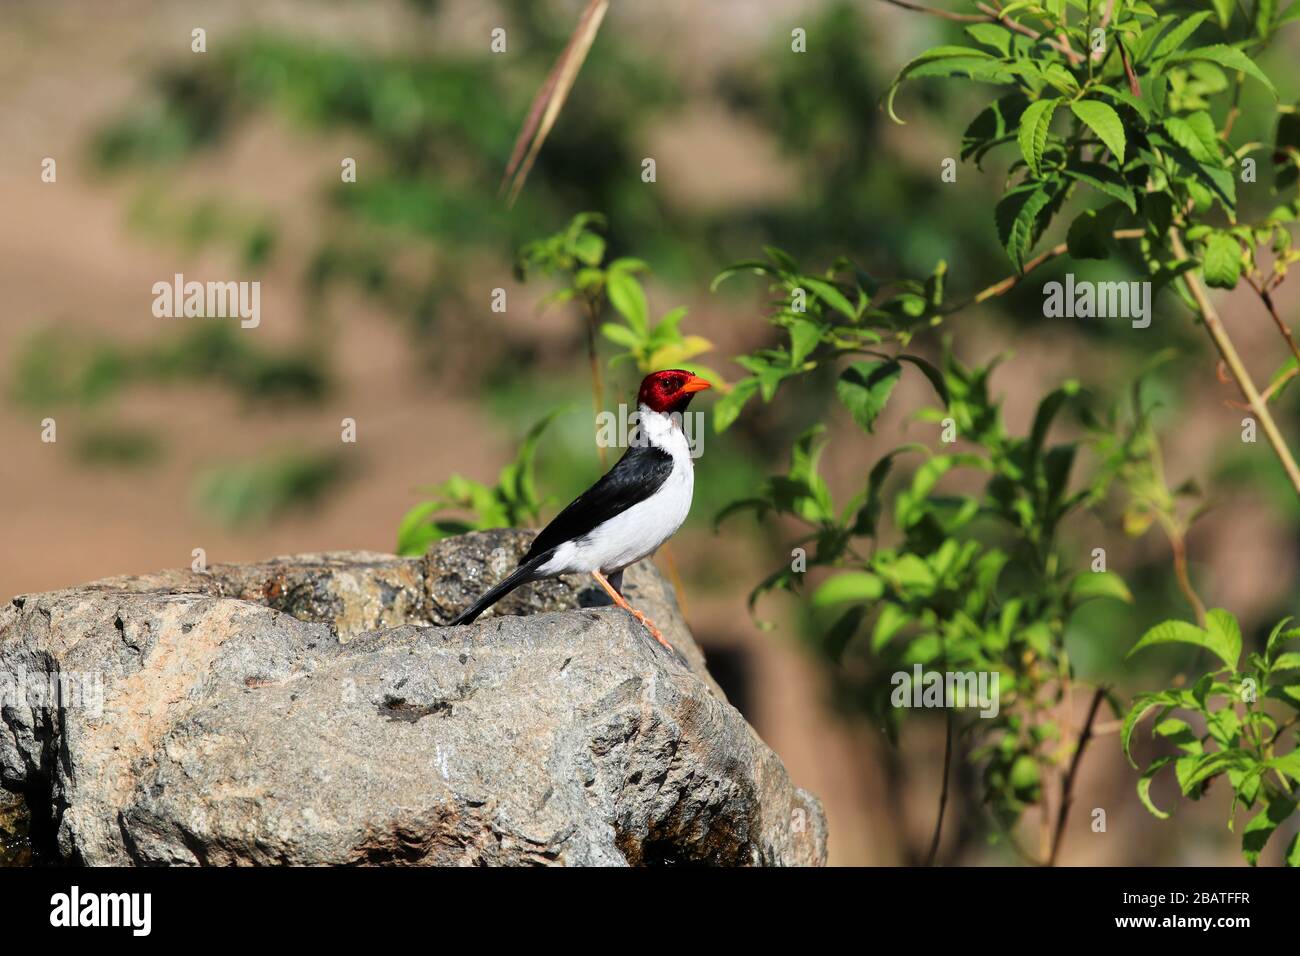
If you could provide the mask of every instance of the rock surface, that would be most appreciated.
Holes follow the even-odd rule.
[[[512,567],[529,540],[527,533],[498,530],[442,541],[421,560],[358,552],[299,556],[262,563],[111,579],[71,589],[14,598],[0,612],[0,784],[27,796],[34,838],[63,860],[84,864],[660,864],[805,865],[825,863],[825,822],[817,799],[791,785],[784,768],[712,682],[667,586],[648,563],[628,569],[627,595],[658,624],[683,657],[675,659],[583,577],[523,587],[472,626],[437,627]]]
[[[20,795],[0,789],[0,867],[22,866],[31,864],[31,850],[28,832],[28,814],[26,804]]]

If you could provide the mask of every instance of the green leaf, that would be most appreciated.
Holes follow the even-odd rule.
[[[913,591],[928,592],[933,588],[936,582],[930,567],[917,554],[905,553],[892,560],[888,560],[882,557],[878,560],[876,568],[898,591]]]
[[[738,418],[743,407],[758,391],[760,384],[758,378],[748,377],[735,382],[730,391],[721,396],[714,404],[714,429],[718,432],[724,431]]]
[[[872,432],[877,418],[884,409],[901,373],[901,366],[896,360],[876,362],[857,362],[845,368],[837,380],[836,391],[841,401],[849,410],[856,422],[867,432]]]
[[[1176,706],[1185,700],[1190,700],[1190,695],[1184,697],[1181,691],[1166,691],[1162,693],[1145,693],[1137,698],[1125,717],[1125,722],[1119,730],[1119,744],[1123,749],[1128,760],[1134,767],[1139,766],[1132,753],[1132,736],[1142,719],[1156,708]]]
[[[1094,132],[1122,164],[1125,156],[1126,138],[1122,121],[1114,108],[1098,100],[1085,100],[1072,101],[1071,109],[1078,119]]]
[[[1147,102],[1140,98],[1135,96],[1128,89],[1120,89],[1103,84],[1095,84],[1092,89],[1096,92],[1103,94],[1132,109],[1145,121],[1149,121],[1151,108]]]
[[[941,45],[928,50],[905,65],[896,76],[889,88],[886,98],[886,112],[895,123],[903,123],[893,110],[893,102],[898,89],[905,80],[915,77],[965,75],[973,79],[996,83],[1010,83],[1016,74],[1005,64],[986,52],[977,48]]]
[[[827,327],[815,322],[801,319],[792,323],[789,328],[790,342],[790,367],[800,366],[819,343]]]
[[[869,474],[863,502],[856,516],[852,529],[853,535],[875,536],[878,522],[883,504],[882,488],[897,455],[909,451],[925,451],[924,446],[903,446],[888,453],[873,466]]]
[[[1300,652],[1294,651],[1280,654],[1272,664],[1271,671],[1282,671],[1300,669]]]
[[[1234,288],[1239,281],[1242,262],[1241,248],[1236,238],[1226,232],[1214,232],[1207,238],[1202,259],[1202,267],[1207,285],[1218,288]]]
[[[1066,402],[1079,393],[1079,383],[1071,379],[1061,387],[1053,390],[1038,403],[1028,440],[1031,454],[1036,457],[1042,448],[1052,422]]]
[[[1164,118],[1163,125],[1171,140],[1184,149],[1197,160],[1204,163],[1222,164],[1222,159],[1217,131],[1213,120],[1208,113],[1201,111],[1185,117],[1172,116]]]
[[[607,279],[607,293],[611,304],[625,319],[632,330],[642,336],[646,335],[648,328],[648,307],[644,291],[639,281],[625,269],[610,269]]]
[[[1015,759],[1010,770],[1008,779],[1017,797],[1027,802],[1036,802],[1040,794],[1041,788],[1041,780],[1039,767],[1035,759],[1027,754],[1022,754]]]
[[[510,509],[507,523],[513,525],[523,524],[536,518],[541,505],[535,486],[534,462],[542,434],[566,409],[562,407],[552,410],[534,423],[521,441],[516,457],[501,470],[498,481],[501,494]]]
[[[1242,758],[1239,753],[1228,751],[1217,751],[1209,753],[1180,759],[1180,785],[1184,795],[1190,795],[1202,783],[1232,768],[1240,766]]]
[[[850,319],[856,319],[857,313],[854,307],[848,300],[832,283],[804,275],[800,281],[815,293],[815,295]]]
[[[602,237],[592,232],[583,231],[572,244],[575,257],[588,266],[597,266],[603,257],[606,243]]]
[[[1002,26],[989,23],[976,23],[965,28],[965,32],[978,42],[993,48],[1004,57],[1009,56],[1012,34]]]
[[[1300,783],[1300,750],[1295,750],[1285,755],[1266,760],[1264,766],[1271,770],[1275,770],[1287,777],[1295,783]]]
[[[1279,621],[1274,627],[1267,638],[1265,652],[1266,659],[1272,659],[1274,650],[1283,642],[1300,636],[1300,628],[1287,629],[1287,625],[1291,622],[1292,617],[1288,616]]]
[[[1257,865],[1259,856],[1278,826],[1286,821],[1296,808],[1296,804],[1288,799],[1279,797],[1272,800],[1261,812],[1251,819],[1242,832],[1242,854],[1250,866]]]
[[[1296,377],[1293,373],[1298,364],[1296,357],[1292,354],[1277,370],[1270,381],[1268,401],[1276,402],[1289,387],[1291,383]]]
[[[1049,61],[1041,68],[1041,76],[1054,88],[1067,96],[1074,96],[1079,92],[1080,88],[1077,80],[1071,72],[1061,62]]]
[[[903,608],[896,604],[886,602],[879,614],[871,637],[871,647],[873,652],[879,652],[900,630],[911,622],[912,618]]]
[[[1041,233],[1047,219],[1042,214],[1050,205],[1052,197],[1045,185],[1036,183],[1028,187],[1020,187],[1006,194],[998,204],[995,213],[1000,238],[1014,267],[1022,272],[1030,251]]]
[[[1242,648],[1242,634],[1238,620],[1229,611],[1215,608],[1207,612],[1207,631],[1212,642],[1210,649],[1224,660],[1231,669],[1236,671]]]
[[[1025,95],[1019,91],[997,99],[977,115],[971,122],[963,134],[961,156],[963,161],[973,157],[978,165],[989,150],[1000,144],[1015,138],[1015,132],[1027,103]]]
[[[819,608],[847,602],[875,601],[884,594],[884,584],[878,576],[864,571],[851,571],[834,576],[823,583],[814,594],[811,603],[813,607]]]
[[[1158,722],[1153,729],[1153,736],[1158,736],[1174,744],[1186,754],[1198,755],[1203,752],[1203,745],[1200,739],[1196,737],[1187,721],[1175,718],[1167,718]]]
[[[912,364],[925,376],[932,386],[945,409],[950,403],[950,394],[943,373],[935,366],[927,360],[918,356],[909,354],[899,354],[896,359]]]
[[[1077,575],[1070,584],[1069,603],[1074,606],[1095,598],[1110,598],[1132,604],[1133,597],[1122,578],[1117,573],[1106,571],[1098,572],[1084,571]]]
[[[635,349],[643,342],[631,329],[626,326],[610,322],[602,323],[601,329],[602,335],[611,341],[628,349]]]
[[[1248,55],[1234,47],[1222,44],[1217,44],[1170,56],[1166,62],[1170,64],[1197,61],[1212,62],[1229,69],[1243,73],[1251,77],[1266,87],[1276,100],[1279,96],[1273,84]]]
[[[1131,187],[1121,174],[1109,166],[1099,163],[1071,160],[1063,171],[1070,177],[1083,182],[1107,196],[1120,201],[1132,212],[1136,213],[1136,201]]]
[[[1033,102],[1026,108],[1021,116],[1017,139],[1022,154],[1032,173],[1036,176],[1041,175],[1041,164],[1051,124],[1059,99],[1053,98]]]
[[[747,260],[727,267],[714,277],[710,285],[710,292],[716,292],[722,283],[731,277],[743,273],[748,273],[758,275],[777,275],[776,271],[772,267],[770,263],[759,260]]]
[[[1206,648],[1223,660],[1226,666],[1235,670],[1241,649],[1241,635],[1235,619],[1226,611],[1216,609],[1207,616],[1208,629],[1204,630],[1190,623],[1178,620],[1166,621],[1148,630],[1129,652],[1128,657],[1140,650],[1151,646],[1172,643],[1186,643]]]
[[[1150,789],[1153,781],[1158,772],[1176,758],[1167,756],[1155,760],[1141,775],[1137,783],[1137,790],[1140,800],[1150,813],[1160,819],[1168,819],[1170,814],[1157,807],[1150,798]]]
[[[405,514],[400,523],[398,533],[397,554],[404,556],[421,556],[432,542],[442,537],[428,522],[428,518],[434,513],[442,509],[443,505],[439,502],[425,501],[413,507]]]
[[[1210,11],[1202,11],[1187,17],[1181,17],[1171,22],[1175,25],[1158,41],[1151,54],[1151,59],[1158,60],[1178,50],[1210,15]]]

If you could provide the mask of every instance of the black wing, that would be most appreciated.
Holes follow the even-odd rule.
[[[646,443],[632,445],[609,472],[565,508],[535,538],[524,561],[553,549],[563,543],[589,534],[594,528],[630,507],[648,498],[662,486],[674,469],[672,456],[662,449]]]

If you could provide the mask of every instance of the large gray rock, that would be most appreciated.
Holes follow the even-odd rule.
[[[437,627],[513,566],[529,535],[502,530],[442,541],[422,560],[369,553],[334,553],[103,581],[77,588],[16,598],[0,612],[0,783],[28,796],[35,833],[45,833],[61,858],[82,864],[823,864],[825,821],[816,798],[792,786],[783,767],[713,683],[667,587],[649,564],[628,570],[628,595],[656,621],[683,656],[673,657],[583,577],[525,587],[470,627]]]

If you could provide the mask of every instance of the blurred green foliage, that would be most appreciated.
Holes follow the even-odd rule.
[[[399,525],[396,550],[399,555],[422,556],[430,544],[443,538],[476,530],[535,526],[544,502],[537,493],[534,460],[542,435],[561,410],[556,410],[543,417],[531,427],[520,442],[515,458],[501,469],[496,484],[491,486],[454,474],[447,480],[429,489],[434,495],[433,499],[421,502],[407,512]],[[460,518],[442,517],[448,512],[461,514]]]
[[[85,464],[119,467],[137,467],[151,464],[161,457],[163,450],[161,439],[152,432],[144,429],[115,426],[110,424],[97,427],[78,436],[77,455]]]
[[[314,402],[326,395],[331,385],[321,356],[307,349],[272,350],[255,344],[237,322],[220,319],[186,320],[174,334],[131,346],[115,339],[89,338],[58,327],[45,328],[28,337],[16,351],[10,386],[11,399],[36,410],[69,406],[92,408],[112,400],[129,387],[147,384],[177,387],[215,384],[229,389],[251,403]]]
[[[308,510],[317,505],[350,474],[350,465],[342,454],[334,451],[320,452],[291,451],[269,454],[250,461],[211,467],[199,475],[196,485],[196,498],[203,511],[229,527],[262,525],[293,513]]]
[[[129,214],[130,225],[142,233],[183,248],[192,253],[214,244],[223,244],[234,250],[242,268],[254,269],[266,263],[273,255],[278,236],[272,222],[266,215],[240,210],[227,200],[211,197],[189,204],[177,202],[159,193],[144,193],[134,204]]]

